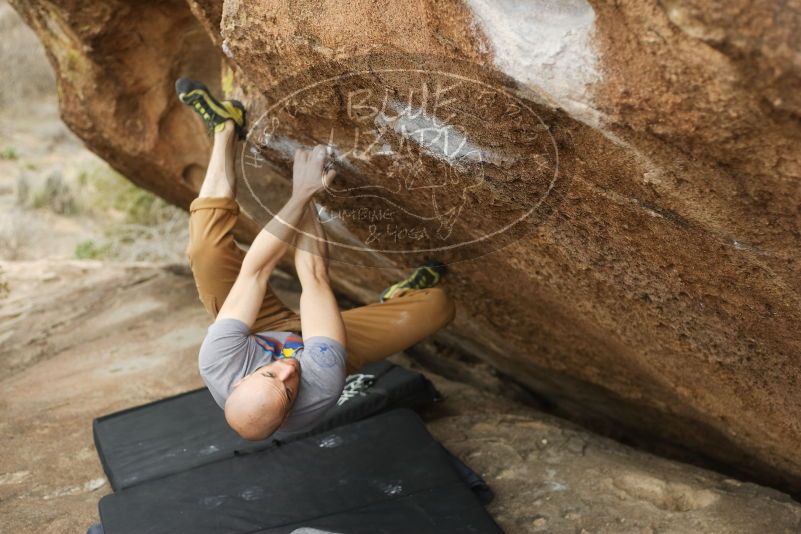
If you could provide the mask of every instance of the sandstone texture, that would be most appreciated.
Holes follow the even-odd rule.
[[[185,208],[198,190],[209,148],[202,126],[175,98],[171,84],[179,75],[199,78],[247,104],[252,127],[240,153],[240,201],[250,216],[238,228],[245,241],[287,194],[290,158],[295,148],[329,142],[340,170],[337,188],[321,197],[337,260],[338,288],[356,300],[365,300],[403,268],[435,254],[452,265],[448,286],[459,305],[458,319],[438,340],[470,353],[549,400],[555,410],[586,422],[612,422],[623,433],[646,435],[698,451],[755,479],[794,492],[801,492],[801,396],[798,392],[801,313],[799,306],[801,203],[801,7],[798,2],[657,0],[533,2],[467,0],[406,2],[250,0],[129,1],[13,0],[12,4],[38,35],[56,72],[62,118],[87,145],[135,183]],[[608,481],[607,490],[630,494],[632,486],[648,486],[646,501],[671,502],[672,482],[652,483],[634,475]]]

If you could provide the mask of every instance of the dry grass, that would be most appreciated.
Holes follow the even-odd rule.
[[[23,173],[18,180],[16,201],[18,210],[36,213],[43,221],[48,213],[75,220],[90,220],[101,231],[94,237],[77,242],[73,255],[80,259],[108,259],[128,261],[162,261],[183,262],[183,252],[187,239],[187,214],[152,194],[136,187],[101,161],[83,161],[79,167],[66,174],[54,170],[43,180],[27,179]],[[29,223],[38,218],[19,214],[0,230],[0,243],[9,254],[35,239],[37,234],[48,230],[37,223]]]

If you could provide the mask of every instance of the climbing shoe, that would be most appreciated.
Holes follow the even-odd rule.
[[[201,117],[207,125],[210,131],[222,131],[225,120],[233,120],[239,139],[245,139],[245,127],[246,111],[242,103],[236,100],[226,100],[220,101],[214,98],[204,84],[190,79],[180,78],[175,82],[175,88],[181,102],[193,108]]]
[[[435,260],[429,260],[421,266],[417,268],[405,279],[390,286],[380,294],[380,301],[383,302],[392,298],[404,290],[409,289],[423,289],[433,287],[438,284],[441,278],[448,271],[445,265]]]

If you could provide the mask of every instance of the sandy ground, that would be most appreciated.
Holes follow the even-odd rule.
[[[92,443],[91,420],[96,415],[202,385],[195,368],[197,342],[205,332],[202,311],[193,305],[191,278],[181,278],[183,285],[150,269],[86,262],[66,262],[53,269],[49,261],[3,264],[3,270],[10,279],[11,293],[2,303],[2,326],[4,375],[2,392],[2,448],[0,459],[4,472],[0,489],[5,527],[17,532],[79,532],[87,527],[96,513],[97,500],[108,488]],[[150,296],[139,299],[145,289]]]

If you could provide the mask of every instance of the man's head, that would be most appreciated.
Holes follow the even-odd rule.
[[[295,400],[298,388],[300,371],[299,362],[293,358],[287,358],[274,361],[258,369],[235,383],[225,404],[225,416],[228,423],[243,439],[255,441],[268,438],[284,422]]]

